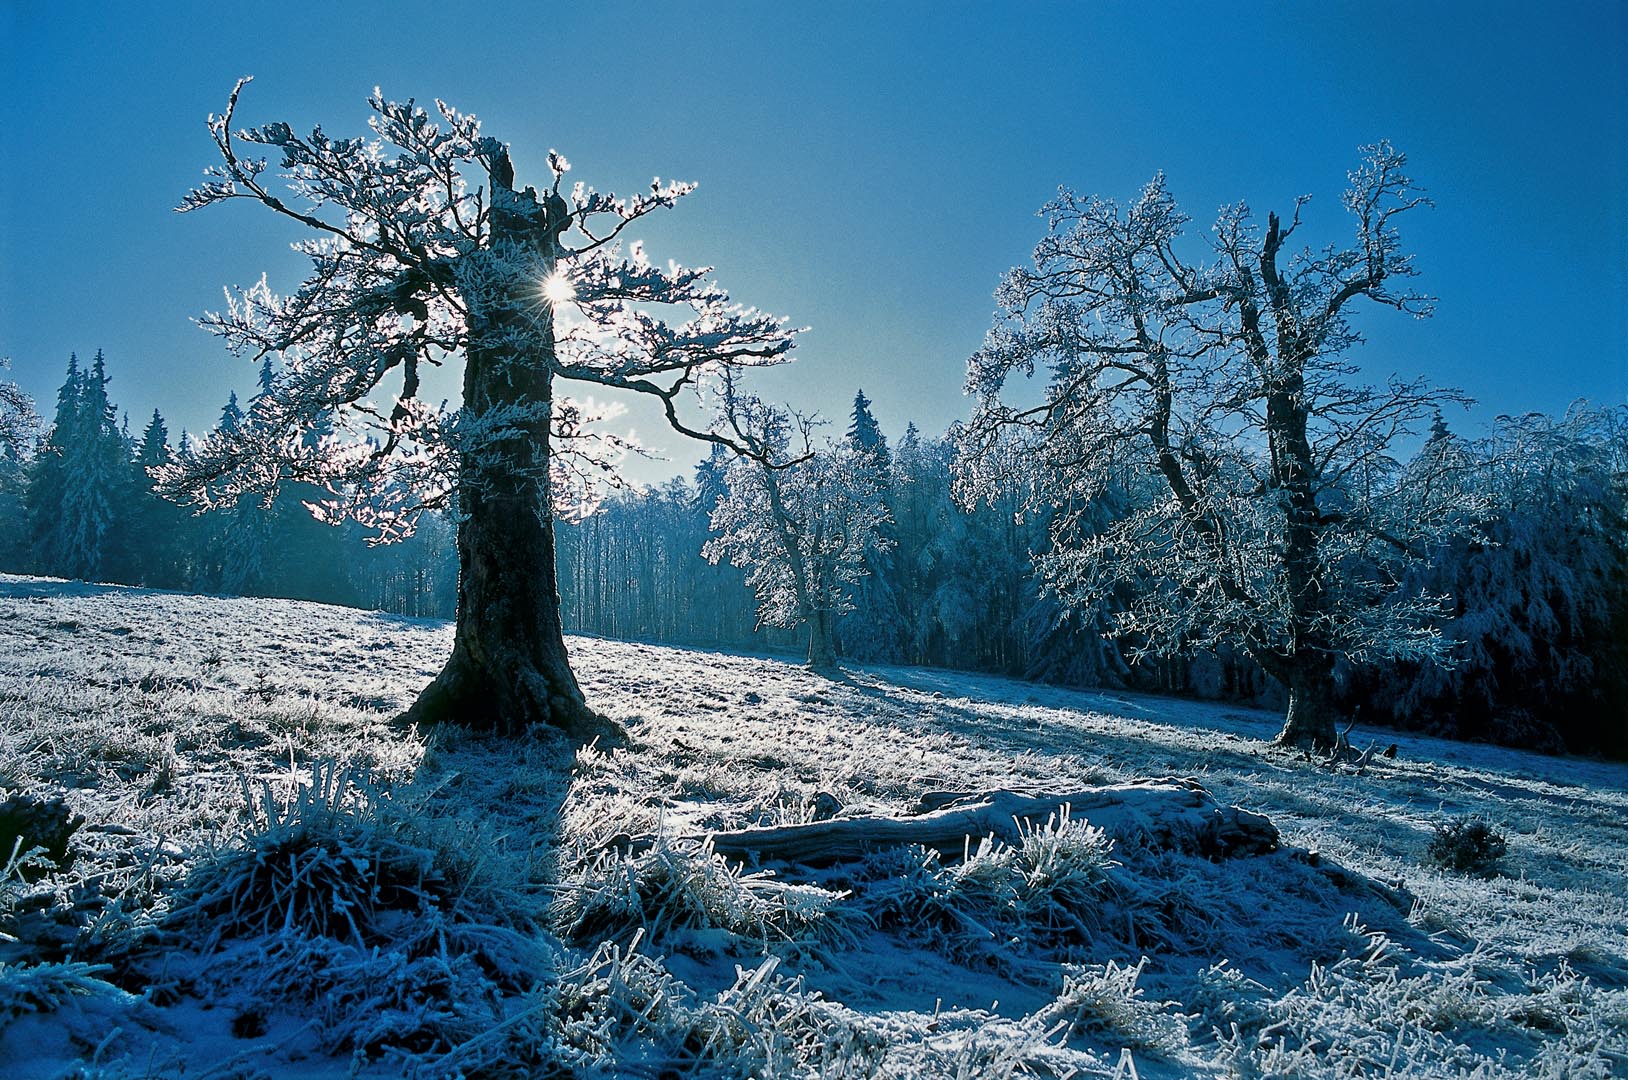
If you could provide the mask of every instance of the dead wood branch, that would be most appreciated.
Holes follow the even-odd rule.
[[[731,857],[820,865],[855,859],[875,849],[916,844],[959,855],[965,845],[988,835],[1011,842],[1020,838],[1021,822],[1042,822],[1065,809],[1073,820],[1087,820],[1119,843],[1181,851],[1213,858],[1263,853],[1277,849],[1279,832],[1267,817],[1217,802],[1207,790],[1192,780],[1163,779],[1132,784],[1096,787],[1058,794],[998,790],[978,793],[933,792],[922,798],[922,813],[908,817],[854,817],[786,826],[756,828],[713,834],[710,839],[716,852]]]

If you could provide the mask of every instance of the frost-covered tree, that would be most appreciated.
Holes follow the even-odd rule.
[[[27,531],[23,498],[26,481],[26,465],[32,455],[40,426],[33,399],[13,381],[0,381],[0,565],[12,570],[22,570],[26,563]],[[0,371],[9,367],[9,360],[0,357]]]
[[[877,527],[877,538],[862,551],[863,572],[854,585],[853,609],[837,623],[838,651],[861,660],[896,662],[903,656],[901,616],[895,590],[897,575],[891,559],[896,545],[891,518],[884,518]],[[891,485],[892,460],[887,441],[871,409],[871,402],[861,389],[856,393],[844,444],[860,487],[876,491],[885,502]]]
[[[40,424],[32,398],[14,382],[0,379],[0,459],[19,463],[31,452]],[[10,368],[9,359],[0,357],[0,371]]]
[[[476,119],[437,101],[434,111],[372,95],[371,137],[334,139],[319,128],[302,138],[285,123],[234,129],[241,81],[223,114],[208,121],[221,160],[179,209],[246,199],[311,230],[301,249],[312,259],[311,275],[290,297],[275,296],[263,280],[202,321],[237,353],[278,360],[257,419],[235,436],[215,435],[162,473],[165,490],[209,505],[292,478],[320,484],[330,491],[323,513],[355,519],[387,538],[403,534],[425,510],[450,506],[457,515],[460,577],[452,657],[407,714],[414,721],[450,720],[504,732],[543,722],[583,735],[606,729],[586,705],[570,667],[561,632],[553,531],[555,512],[587,505],[590,483],[609,474],[623,445],[591,425],[607,411],[590,399],[565,396],[566,384],[629,392],[656,400],[675,431],[722,442],[703,422],[684,418],[685,400],[714,374],[784,360],[792,342],[783,321],[737,305],[700,269],[653,265],[638,244],[620,245],[627,225],[691,192],[693,184],[657,182],[630,199],[562,183],[569,164],[552,150],[542,188],[517,187],[508,147],[483,133]],[[427,368],[462,364],[460,407],[440,409],[420,395]],[[276,194],[267,180],[268,161],[247,155],[246,143],[276,156],[291,196]],[[326,415],[336,434],[315,447],[301,436]]]
[[[85,580],[99,575],[107,555],[110,535],[125,492],[127,447],[116,420],[116,412],[108,397],[105,358],[99,349],[89,370],[80,370],[76,356],[70,358],[66,379],[59,392],[54,422],[32,466],[26,500],[35,565],[44,572]]]
[[[1592,409],[1580,404],[1560,418],[1539,414],[1498,417],[1486,438],[1461,440],[1440,427],[1418,456],[1453,462],[1452,476],[1479,499],[1480,530],[1442,546],[1419,574],[1426,588],[1454,596],[1454,614],[1443,630],[1453,649],[1450,664],[1429,661],[1362,673],[1354,690],[1397,723],[1546,750],[1628,752],[1628,732],[1620,719],[1628,714],[1628,408]]]
[[[1234,643],[1289,689],[1289,705],[1280,743],[1324,747],[1336,741],[1335,666],[1338,659],[1440,654],[1439,601],[1399,584],[1452,515],[1449,507],[1404,508],[1391,448],[1455,396],[1412,381],[1365,386],[1346,356],[1361,339],[1350,318],[1362,302],[1424,316],[1431,300],[1407,286],[1416,270],[1397,233],[1398,218],[1428,202],[1406,175],[1404,155],[1383,143],[1366,149],[1343,200],[1355,220],[1355,241],[1316,248],[1291,246],[1309,196],[1297,199],[1289,221],[1269,213],[1263,230],[1243,203],[1222,210],[1204,254],[1182,242],[1186,219],[1158,175],[1129,207],[1063,190],[1045,209],[1049,226],[1030,267],[1011,270],[996,294],[1001,309],[984,345],[969,361],[968,388],[979,403],[962,432],[962,496],[976,500],[992,488],[986,462],[998,441],[1016,431],[1046,481],[1034,489],[1035,502],[1064,509],[1088,506],[1118,469],[1129,467],[1160,478],[1159,498],[1101,531],[1053,549],[1043,569],[1051,586],[1068,602],[1090,603],[1130,581],[1137,600],[1117,625],[1157,650]],[[1011,404],[1002,395],[1013,376],[1033,376],[1039,367],[1049,375],[1042,402]],[[1065,539],[1071,514],[1056,518]]]
[[[713,563],[726,559],[743,570],[758,600],[760,621],[776,627],[809,627],[808,664],[816,669],[835,666],[834,619],[852,608],[852,589],[866,572],[864,555],[867,549],[884,549],[887,542],[880,529],[888,514],[871,460],[845,446],[814,448],[814,420],[788,413],[756,399],[732,397],[728,409],[734,434],[750,454],[729,469],[727,492],[713,511],[711,526],[717,535],[706,543],[702,554]]]

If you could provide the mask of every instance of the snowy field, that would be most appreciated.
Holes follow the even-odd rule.
[[[574,751],[544,734],[509,743],[391,726],[450,650],[450,625],[294,602],[222,599],[0,576],[0,780],[18,807],[59,795],[83,820],[59,865],[14,858],[0,898],[0,1076],[32,1077],[683,1076],[1612,1076],[1628,1070],[1628,767],[1358,730],[1352,742],[1398,748],[1358,769],[1268,749],[1277,716],[1223,705],[1046,687],[914,668],[849,667],[830,679],[781,660],[585,639],[570,642],[589,702],[628,727],[628,747]],[[1222,801],[1267,815],[1283,834],[1279,851],[1212,860],[1071,820],[1027,827],[1019,840],[947,850],[891,848],[819,868],[736,865],[699,843],[708,832],[912,811],[925,792],[1000,789],[1052,794],[1152,777],[1194,777]],[[1438,824],[1475,815],[1507,837],[1505,856],[1485,875],[1438,867],[1427,854]]]

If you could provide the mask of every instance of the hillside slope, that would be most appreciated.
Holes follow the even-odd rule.
[[[283,1075],[624,1075],[945,1076],[1202,1074],[1606,1076],[1628,1064],[1628,767],[1402,737],[1395,758],[1339,768],[1268,748],[1277,717],[1231,707],[1131,695],[1078,692],[914,668],[850,667],[831,679],[778,660],[588,639],[570,642],[589,702],[628,726],[630,747],[576,752],[545,734],[505,743],[390,726],[450,649],[450,625],[294,602],[209,598],[0,575],[0,779],[16,807],[60,799],[83,819],[62,866],[13,867],[1,895],[0,1061],[5,1076]],[[1269,815],[1283,833],[1284,851],[1216,861],[1099,834],[1079,819],[1031,826],[1020,843],[937,853],[900,848],[822,869],[731,866],[697,843],[706,832],[835,816],[907,814],[926,791],[1008,788],[1059,792],[1156,776],[1197,777],[1219,800]],[[1427,856],[1437,825],[1474,814],[1507,837],[1507,853],[1487,877],[1439,867]]]

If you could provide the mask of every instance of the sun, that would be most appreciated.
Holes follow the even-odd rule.
[[[568,302],[575,298],[576,292],[568,277],[563,273],[557,270],[545,279],[542,284],[542,294],[551,304],[558,304]]]

